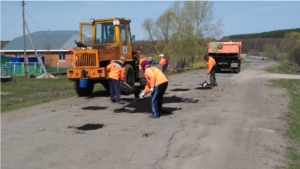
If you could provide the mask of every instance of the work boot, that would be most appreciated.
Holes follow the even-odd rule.
[[[125,101],[121,100],[116,103],[120,104],[125,104]]]
[[[160,117],[156,117],[151,114],[151,115],[148,116],[148,118],[158,118]]]
[[[216,83],[211,85],[213,87],[215,87],[219,85]]]
[[[111,100],[112,103],[115,103],[117,101],[115,100]]]

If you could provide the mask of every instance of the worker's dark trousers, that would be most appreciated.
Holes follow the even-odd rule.
[[[163,101],[163,96],[168,86],[168,82],[164,82],[166,83],[163,83],[159,85],[154,87],[154,90],[152,94],[151,95],[151,104],[152,112],[154,117],[159,118],[161,114],[161,112]]]
[[[215,64],[212,69],[210,73],[210,84],[213,85],[217,84],[215,74],[216,74],[217,66],[216,64]]]
[[[111,101],[114,101],[119,102],[121,100],[120,97],[120,89],[119,82],[120,84],[119,80],[114,80],[116,79],[109,78],[110,92]]]

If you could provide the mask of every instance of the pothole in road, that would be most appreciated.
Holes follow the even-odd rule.
[[[191,89],[181,89],[177,88],[175,89],[170,90],[173,91],[187,91]]]
[[[102,128],[103,128],[104,125],[102,124],[85,124],[85,125],[78,127],[70,126],[67,128],[76,128],[76,129],[85,131],[88,130],[96,130]]]

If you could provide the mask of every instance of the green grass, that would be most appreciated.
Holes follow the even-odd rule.
[[[199,60],[201,61],[194,62],[193,65],[194,68],[206,68],[207,66],[205,60]]]
[[[285,88],[288,92],[288,94],[290,98],[290,102],[288,108],[289,108],[285,118],[287,121],[289,125],[289,127],[285,134],[288,138],[290,138],[293,144],[289,145],[287,149],[287,157],[290,162],[287,167],[283,167],[283,168],[288,169],[300,169],[300,80],[296,79],[289,79],[287,80],[282,79],[278,80],[272,80],[272,84],[275,86]],[[287,61],[280,61],[278,66],[272,67],[267,68],[266,71],[271,73],[292,74],[298,74],[300,73],[296,70],[299,68],[292,67]]]
[[[289,64],[287,61],[280,61],[279,64],[279,66],[274,67],[270,67],[266,69],[267,72],[272,73],[290,74],[296,74],[298,73],[297,68],[293,67],[290,65]]]
[[[288,80],[273,80],[272,83],[276,86],[282,87],[286,89],[287,89],[291,101],[289,104],[289,111],[286,116],[287,121],[289,125],[289,129],[286,132],[286,136],[290,138],[294,143],[294,144],[289,146],[287,150],[288,152],[288,158],[291,162],[288,166],[283,168],[292,169],[299,169],[300,167],[300,80],[292,79]]]
[[[1,83],[1,112],[4,112],[30,106],[61,99],[76,96],[73,86],[74,82],[67,80],[66,75],[62,75],[55,78],[44,79],[30,78],[28,79],[24,77],[16,77],[10,82]],[[99,90],[103,90],[102,85]],[[94,91],[98,89],[95,88]]]

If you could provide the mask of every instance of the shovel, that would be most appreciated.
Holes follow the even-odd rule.
[[[208,83],[207,84],[208,73],[205,80],[206,81],[202,83],[202,87],[206,87]]]
[[[123,84],[127,86],[130,90],[130,92],[134,93],[135,89],[128,84],[124,81],[123,80]]]
[[[124,81],[123,83],[132,90],[134,91],[134,88],[133,88],[128,84]]]

